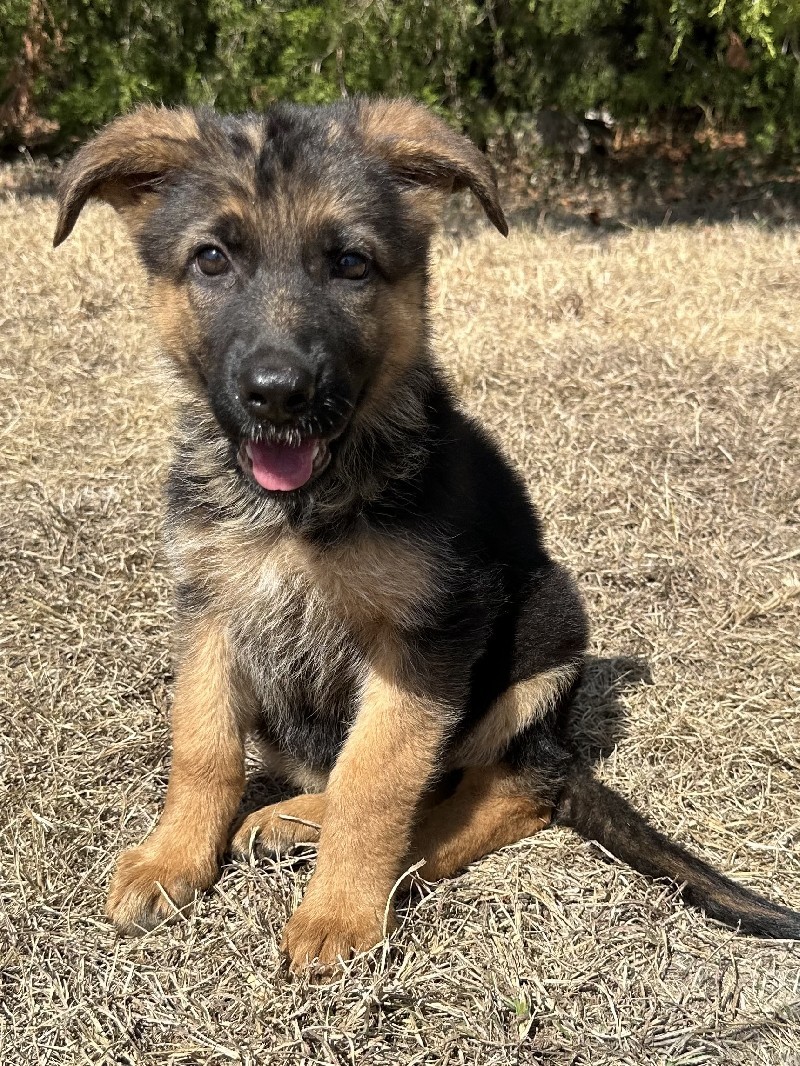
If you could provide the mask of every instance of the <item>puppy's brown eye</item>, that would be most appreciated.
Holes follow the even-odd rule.
[[[199,271],[206,276],[216,276],[226,273],[230,267],[230,263],[227,257],[219,248],[212,246],[207,246],[198,250],[195,255],[194,260]]]
[[[346,252],[338,257],[333,264],[332,273],[333,277],[349,280],[362,280],[369,274],[369,261],[365,256],[354,252]]]

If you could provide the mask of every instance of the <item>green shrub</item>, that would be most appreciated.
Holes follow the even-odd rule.
[[[19,100],[21,79],[30,81],[29,105],[59,128],[51,143],[54,150],[142,100],[209,102],[229,111],[260,107],[279,97],[319,103],[346,93],[409,93],[448,113],[480,140],[498,128],[509,127],[518,115],[553,107],[573,116],[605,107],[623,127],[664,120],[685,128],[701,124],[745,129],[759,150],[788,153],[800,146],[800,2],[789,0],[533,0],[287,0],[0,0],[0,134],[10,143],[15,137],[12,101]],[[38,31],[38,57],[32,65],[26,58],[25,36]]]

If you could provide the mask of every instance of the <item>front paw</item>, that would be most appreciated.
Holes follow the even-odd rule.
[[[394,911],[390,905],[387,915],[385,905],[370,906],[355,898],[313,891],[313,880],[305,899],[287,923],[280,948],[289,958],[291,972],[298,973],[311,969],[318,973],[330,973],[338,963],[375,946],[395,927]]]
[[[195,895],[211,886],[219,873],[216,858],[203,863],[189,861],[185,852],[145,844],[121,854],[111,883],[105,912],[122,935],[138,935],[179,914],[181,910],[194,901]]]

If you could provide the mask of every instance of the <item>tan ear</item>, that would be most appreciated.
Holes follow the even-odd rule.
[[[79,150],[65,168],[59,182],[57,193],[59,212],[53,243],[56,247],[70,234],[82,209],[89,198],[103,199],[125,215],[139,208],[145,211],[153,202],[153,191],[159,179],[188,165],[198,151],[199,135],[196,119],[192,111],[145,106],[130,114],[116,119]]]
[[[490,221],[505,236],[509,230],[500,202],[494,168],[489,161],[468,138],[455,132],[442,120],[425,107],[409,99],[379,99],[361,101],[359,109],[361,129],[369,149],[382,157],[397,175],[411,182],[449,192],[469,188],[478,199]]]

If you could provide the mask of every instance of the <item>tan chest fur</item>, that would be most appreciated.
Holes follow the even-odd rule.
[[[367,530],[349,537],[342,544],[320,548],[298,535],[282,533],[249,535],[237,525],[210,527],[185,526],[176,535],[170,550],[178,578],[198,584],[211,596],[215,612],[230,615],[238,614],[254,605],[263,610],[265,598],[271,600],[278,594],[307,595],[324,600],[330,611],[366,635],[376,628],[408,626],[420,621],[430,584],[431,559],[424,549],[395,537],[383,536]]]
[[[344,713],[371,657],[396,631],[423,620],[431,582],[432,560],[415,545],[367,531],[350,536],[343,544],[320,548],[293,534],[249,535],[240,529],[217,526],[212,529],[184,527],[174,539],[171,552],[179,580],[192,582],[208,601],[208,609],[228,625],[241,659],[256,685],[260,697],[278,713],[291,713],[301,703],[321,711],[338,709]]]

